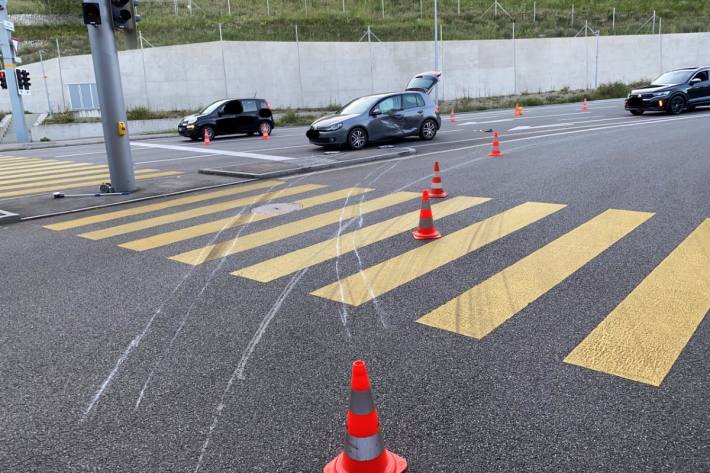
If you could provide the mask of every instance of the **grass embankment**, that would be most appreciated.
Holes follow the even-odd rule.
[[[223,39],[228,40],[254,40],[295,41],[294,25],[298,25],[300,41],[358,41],[369,26],[381,41],[431,40],[433,26],[433,2],[413,0],[384,0],[384,18],[381,9],[381,0],[345,0],[345,13],[341,0],[269,0],[269,15],[266,9],[267,1],[223,0],[194,0],[193,15],[187,13],[187,0],[178,0],[178,14],[175,15],[174,2],[162,0],[141,0],[139,12],[143,18],[139,26],[150,45],[158,46],[219,40],[218,24],[222,24]],[[532,0],[505,0],[501,2],[511,17],[499,11],[497,18],[491,8],[492,0],[460,0],[460,15],[457,0],[438,0],[444,39],[449,40],[511,38],[511,23],[515,20],[517,37],[555,37],[574,36],[584,25],[585,20],[603,35],[651,33],[653,28],[650,18],[654,9],[658,18],[663,18],[663,33],[710,31],[710,0],[536,0],[536,14],[533,22]],[[17,26],[16,36],[23,39],[23,58],[27,63],[37,60],[37,50],[44,49],[46,58],[56,54],[54,39],[59,38],[63,55],[88,53],[87,29],[80,21],[80,3],[73,0],[17,0],[9,5],[10,13],[75,14],[77,21],[53,25]],[[616,7],[616,20],[612,23],[612,10]],[[655,31],[657,33],[660,21],[656,21]],[[231,16],[228,12],[228,1],[231,8]]]

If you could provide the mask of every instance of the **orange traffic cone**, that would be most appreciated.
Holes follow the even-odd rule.
[[[436,239],[441,238],[440,232],[435,228],[429,198],[429,192],[425,189],[422,193],[422,198],[419,224],[416,230],[412,233],[415,239],[422,240]]]
[[[518,104],[516,104],[515,109],[515,116],[517,117],[521,117],[523,114],[523,107]]]
[[[583,101],[582,108],[582,112],[587,112],[589,111],[589,107],[587,98],[585,97]]]
[[[203,144],[205,145],[209,145],[211,144],[211,140],[207,129],[204,130],[203,140]]]
[[[435,113],[440,113],[440,106],[437,104],[435,107]]]
[[[264,140],[269,140],[269,135],[267,131],[266,130],[262,130],[262,134],[261,139]]]
[[[449,119],[450,123],[455,123],[456,121],[455,111],[453,107],[450,113]]]
[[[442,184],[442,180],[439,173],[440,169],[438,161],[434,162],[434,174],[432,178],[432,182],[431,187],[429,190],[429,196],[432,198],[444,198],[448,196],[448,195],[443,188]]]
[[[352,371],[350,404],[346,419],[346,434],[344,450],[323,468],[323,473],[404,473],[407,469],[407,463],[405,459],[391,452],[385,448],[379,428],[379,420],[370,389],[370,384],[365,363],[360,359],[353,363]]]
[[[493,137],[492,149],[490,153],[487,155],[490,157],[499,157],[503,156],[502,152],[500,150],[499,133],[498,131],[494,131]]]

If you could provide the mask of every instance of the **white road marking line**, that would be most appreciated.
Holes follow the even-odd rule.
[[[508,131],[528,130],[542,128],[562,127],[576,125],[582,125],[594,122],[606,121],[619,120],[628,120],[632,118],[628,117],[615,117],[613,118],[606,118],[602,119],[590,120],[579,122],[566,122],[550,124],[540,125],[531,125],[533,126],[523,125],[519,126],[509,129]]]
[[[161,159],[157,160],[143,161],[135,161],[135,164],[140,164],[157,163],[167,161],[175,161],[180,160],[195,159],[205,157],[214,156],[210,154],[202,154],[200,155],[196,155],[184,157],[172,158]]]
[[[102,154],[106,153],[105,148],[100,150],[91,152],[78,153],[59,155],[54,156],[58,158],[81,156],[97,154]],[[140,148],[138,149],[132,149],[132,151],[143,151],[148,150],[144,148]]]
[[[571,113],[556,114],[538,115],[533,115],[513,118],[509,118],[497,120],[488,120],[468,122],[461,123],[457,126],[462,126],[471,125],[493,123],[505,122],[535,119],[556,117],[585,114],[588,115],[593,112],[573,112]]]
[[[242,152],[213,149],[206,149],[200,150],[194,147],[171,145],[167,145],[151,143],[143,143],[131,142],[135,146],[140,146],[148,148],[165,149],[173,150],[177,151],[194,152],[198,150],[204,154],[229,156],[271,161],[287,161],[293,159],[289,157]]]

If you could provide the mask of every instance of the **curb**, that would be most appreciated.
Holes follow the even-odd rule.
[[[21,215],[14,213],[8,211],[0,210],[0,225],[4,224],[15,223],[20,221],[20,216]]]
[[[336,161],[323,164],[306,165],[289,169],[262,173],[256,173],[218,169],[199,169],[198,173],[202,174],[255,179],[268,179],[306,173],[330,169],[346,167],[364,163],[385,160],[389,158],[411,155],[416,153],[416,148],[403,148],[396,152],[364,157],[341,161]]]

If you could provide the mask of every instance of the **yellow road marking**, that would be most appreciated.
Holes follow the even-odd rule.
[[[647,276],[563,361],[568,363],[659,387],[703,319],[710,309],[710,219],[706,219]]]
[[[531,202],[527,202],[446,236],[440,239],[425,243],[421,246],[354,274],[346,278],[312,292],[311,294],[351,305],[358,306],[438,268],[444,265],[564,208],[564,205]]]
[[[0,157],[0,167],[3,167],[7,165],[11,165],[19,163],[26,163],[39,162],[42,160],[35,158],[19,158],[21,157],[13,158],[4,158]]]
[[[419,193],[409,192],[399,192],[386,196],[352,205],[272,228],[267,230],[241,236],[237,239],[228,240],[215,244],[210,245],[170,257],[173,260],[192,265],[197,265],[229,255],[241,252],[291,237],[368,213],[383,209],[418,197]]]
[[[89,170],[91,169],[96,170],[104,170],[109,168],[106,166],[101,166],[90,164],[68,164],[48,169],[46,168],[33,169],[28,171],[14,171],[10,173],[0,173],[0,179],[4,180],[25,177],[29,177],[41,175],[48,175],[67,172]]]
[[[373,224],[368,226],[319,243],[233,272],[230,274],[262,282],[269,282],[297,271],[317,264],[386,239],[416,227],[419,216],[418,210],[385,221]],[[489,201],[489,198],[461,196],[446,200],[432,206],[433,215],[438,219],[442,218]]]
[[[56,174],[56,171],[47,173],[50,175],[38,175],[27,177],[20,177],[7,179],[5,178],[0,178],[0,186],[11,184],[26,182],[31,182],[46,179],[62,178],[66,177],[79,176],[98,173],[107,171],[107,166],[97,168],[81,169]]]
[[[5,183],[0,183],[0,192],[16,189],[39,187],[43,187],[49,185],[73,183],[80,181],[84,181],[88,179],[98,179],[109,180],[110,177],[107,171],[103,170],[104,171],[95,171],[91,174],[86,176],[79,176],[67,178],[59,178],[55,179],[55,176],[44,177],[45,180],[37,182],[27,182],[9,185]],[[156,169],[137,169],[134,174],[144,174],[160,171]]]
[[[44,192],[57,191],[68,189],[72,189],[84,187],[97,186],[104,182],[106,180],[86,180],[88,181],[77,182],[72,184],[55,186],[31,188],[8,192],[0,193],[0,197],[9,197],[36,194],[39,194]],[[141,180],[161,177],[172,176],[180,174],[179,172],[169,171],[163,172],[153,173],[136,176],[136,180]]]
[[[616,210],[611,209],[604,212],[557,239],[417,320],[417,322],[477,339],[483,338],[517,313],[568,277],[652,216],[651,213]]]
[[[250,184],[244,185],[239,185],[222,190],[168,200],[163,202],[133,207],[131,208],[65,221],[44,226],[45,228],[57,231],[65,230],[114,220],[130,216],[134,216],[175,207],[248,192],[284,184],[284,181],[261,181]]]
[[[214,221],[196,225],[127,242],[118,246],[137,251],[145,251],[178,242],[236,227],[244,224],[267,219],[277,215],[255,214],[250,212]],[[349,188],[329,193],[295,201],[294,203],[299,205],[304,209],[346,198],[356,196],[374,190],[367,188]]]
[[[77,164],[73,162],[58,161],[52,160],[46,160],[41,162],[33,163],[26,163],[7,165],[0,167],[0,171],[4,173],[11,171],[16,171],[28,169],[43,168],[51,168],[68,164]]]
[[[93,240],[98,240],[121,235],[166,224],[183,221],[202,216],[233,209],[244,207],[275,198],[279,198],[311,191],[326,187],[325,185],[307,184],[266,193],[218,203],[183,211],[128,223],[103,229],[80,234],[81,237]]]

